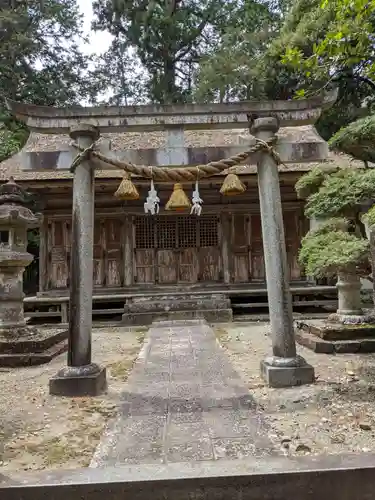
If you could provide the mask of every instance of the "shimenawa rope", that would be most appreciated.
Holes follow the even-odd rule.
[[[273,147],[277,140],[277,136],[275,136],[267,141],[255,138],[256,144],[246,151],[222,160],[210,162],[204,165],[180,167],[153,167],[136,165],[125,160],[121,161],[113,158],[108,157],[99,151],[95,150],[96,142],[92,143],[88,148],[82,148],[76,143],[72,143],[73,146],[80,150],[80,152],[73,161],[70,169],[73,173],[75,169],[82,161],[89,159],[101,161],[114,167],[135,175],[146,178],[152,178],[157,181],[165,181],[180,182],[193,181],[197,179],[197,172],[199,172],[199,178],[210,177],[240,164],[253,154],[261,151],[266,152],[271,155],[277,164],[281,164],[280,157]]]

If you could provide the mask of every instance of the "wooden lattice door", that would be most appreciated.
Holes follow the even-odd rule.
[[[198,217],[186,215],[170,216],[161,215],[153,217],[143,216],[136,217],[134,223],[135,259],[135,275],[137,284],[146,284],[155,283],[161,285],[181,283],[190,284],[200,281],[215,281],[219,279],[219,263],[220,257],[218,237],[218,220],[216,216],[204,216]]]

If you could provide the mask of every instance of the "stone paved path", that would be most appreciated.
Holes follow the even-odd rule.
[[[91,466],[108,466],[112,465],[178,462],[240,458],[248,456],[261,456],[271,452],[271,446],[266,436],[266,429],[255,409],[255,404],[239,376],[232,367],[225,353],[216,340],[213,330],[204,322],[198,320],[189,322],[160,322],[151,327],[146,337],[144,348],[129,377],[123,395],[124,400],[121,414],[103,437]]]

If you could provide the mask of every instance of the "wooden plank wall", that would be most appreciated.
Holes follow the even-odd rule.
[[[167,285],[187,285],[200,284],[264,282],[265,277],[260,214],[256,206],[249,210],[235,210],[204,214],[200,218],[188,215],[163,215],[156,217],[141,215],[125,215],[121,213],[97,214],[95,222],[94,241],[94,287],[101,289],[115,289],[132,286]],[[47,238],[42,238],[40,291],[65,290],[69,285],[71,216],[61,214],[47,216],[41,230],[47,233]],[[284,220],[289,267],[291,280],[304,279],[298,264],[297,259],[301,238],[308,229],[301,205],[292,204],[284,208]]]

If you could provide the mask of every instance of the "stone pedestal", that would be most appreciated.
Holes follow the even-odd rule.
[[[0,328],[0,366],[20,366],[45,363],[66,349],[66,332],[53,329],[46,329],[27,326],[25,319],[23,303],[24,296],[23,289],[23,273],[25,269],[33,260],[33,256],[27,252],[27,230],[39,226],[40,218],[29,208],[30,202],[28,193],[22,189],[12,179],[0,187]]]
[[[102,392],[106,386],[106,370],[91,362],[92,304],[93,280],[93,243],[94,221],[94,168],[90,161],[86,160],[77,165],[74,172],[73,191],[72,228],[70,284],[70,313],[68,347],[68,366],[59,371],[50,381],[50,393],[55,395],[70,396],[94,396]],[[82,124],[71,130],[70,135],[82,148],[88,148],[99,136],[99,131],[94,127]]]
[[[375,352],[375,323],[351,324],[346,324],[314,319],[316,320],[300,320],[296,321],[296,339],[299,344],[317,353],[331,354],[352,353],[364,353]]]
[[[337,314],[340,316],[363,316],[361,297],[361,280],[355,270],[351,271],[338,273],[337,290],[338,288],[338,307]]]
[[[289,281],[280,189],[279,181],[278,166],[270,154],[263,153],[258,164],[258,180],[265,265],[271,329],[273,356],[261,362],[261,374],[269,385],[273,387],[283,387],[310,383],[314,381],[314,369],[306,363],[304,359],[297,356],[294,334],[292,306],[292,300],[289,288]],[[261,118],[254,121],[252,132],[258,138],[265,141],[273,137],[279,128],[276,118]]]

